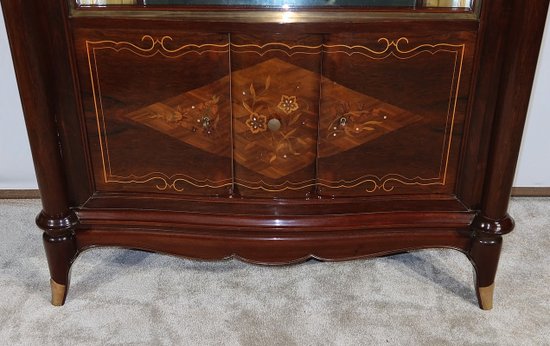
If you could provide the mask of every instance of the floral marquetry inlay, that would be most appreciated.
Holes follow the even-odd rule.
[[[278,104],[278,108],[282,110],[284,113],[289,114],[293,112],[298,110],[299,108],[298,102],[296,96],[291,96],[283,95],[282,94],[280,103]]]
[[[322,55],[339,60],[357,56],[375,63],[388,59],[395,60],[396,64],[406,64],[409,59],[422,59],[421,53],[427,52],[432,56],[438,53],[456,56],[448,110],[453,110],[458,88],[456,74],[460,75],[464,45],[424,44],[408,49],[409,40],[403,37],[396,40],[382,38],[377,41],[380,50],[358,45],[353,46],[321,44],[317,46],[299,45],[295,46],[274,42],[262,45],[246,44],[191,44],[169,49],[165,45],[173,40],[169,36],[157,39],[144,35],[142,42],[150,42],[152,46],[143,48],[131,43],[110,41],[86,42],[91,56],[99,49],[128,50],[145,59],[160,54],[168,59],[174,59],[193,53],[199,60],[203,53],[227,55],[229,61],[250,55],[261,57],[249,66],[233,71],[221,78],[168,99],[162,100],[126,114],[117,114],[120,118],[142,124],[203,151],[224,157],[231,157],[235,163],[264,178],[282,181],[295,173],[315,164],[315,160],[337,155],[361,146],[380,137],[422,121],[422,116],[347,87],[327,78],[320,73],[293,63],[294,55],[320,60]],[[288,188],[297,189],[302,183],[290,180],[286,183],[271,185],[262,181],[246,181],[234,176],[234,181],[238,184],[269,191],[280,191]],[[453,125],[454,114],[448,113],[447,122]],[[223,145],[223,140],[233,141],[231,146]],[[276,54],[287,55],[288,59],[279,59]],[[315,178],[303,181],[308,187]],[[331,186],[330,181],[323,181],[323,186]],[[451,136],[446,132],[445,139],[450,141]],[[354,187],[362,184],[354,181]],[[340,187],[342,182],[333,182]],[[406,176],[399,179],[406,182]],[[383,180],[378,185],[385,186]]]
[[[251,112],[248,120],[246,120],[246,124],[249,128],[251,132],[255,134],[266,131],[267,129],[267,119],[265,115],[259,114],[255,112]]]
[[[310,165],[315,160],[317,111],[315,105],[318,101],[320,76],[314,73],[279,59],[273,58],[232,74],[233,94],[233,111],[235,130],[235,155],[238,163],[251,170],[271,179],[279,179]]]
[[[223,94],[229,84],[228,77],[222,79],[203,87],[160,102],[155,103],[130,113],[124,114],[125,118],[145,125],[197,148],[210,153],[222,156],[230,156],[231,152],[227,145],[221,145],[222,141],[226,141],[230,134],[229,97]]]
[[[214,95],[210,100],[196,104],[186,108],[183,104],[178,105],[174,108],[166,108],[158,105],[158,112],[155,113],[153,106],[151,109],[150,119],[159,119],[167,123],[183,127],[184,128],[190,128],[192,132],[196,132],[199,128],[205,135],[211,135],[216,129],[220,118],[218,105],[219,101],[219,97]]]

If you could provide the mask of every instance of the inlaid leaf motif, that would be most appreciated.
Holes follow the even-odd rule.
[[[292,117],[289,123],[289,125],[292,125],[296,123],[300,118],[302,114],[303,113],[298,113]]]
[[[301,154],[295,150],[294,147],[290,141],[288,141],[288,148],[289,152],[293,155],[298,156]]]
[[[243,85],[248,85],[248,91],[242,93],[243,95],[242,103],[244,110],[247,114],[245,123],[252,134],[258,138],[253,141],[244,145],[244,151],[252,150],[257,147],[253,144],[262,139],[271,141],[271,145],[267,149],[268,153],[262,158],[270,163],[277,162],[278,159],[301,155],[305,152],[304,148],[310,145],[306,140],[300,139],[300,131],[305,128],[298,125],[304,115],[302,111],[296,112],[300,107],[298,99],[295,95],[288,96],[277,92],[275,97],[272,92],[273,86],[272,75],[266,75],[263,84],[253,80],[249,80]],[[278,119],[282,123],[281,128],[274,131],[267,131],[267,121],[271,119]],[[245,118],[245,117],[237,115],[237,119]]]
[[[287,139],[293,135],[297,130],[297,128],[294,128],[283,136],[284,139]]]
[[[306,146],[308,145],[306,141],[304,139],[300,138],[296,138],[296,141],[302,146]]]
[[[360,135],[364,131],[376,131],[378,126],[381,126],[384,122],[375,120],[366,120],[375,117],[379,117],[378,111],[370,109],[354,110],[349,109],[353,106],[349,104],[340,104],[338,108],[338,112],[336,117],[330,124],[328,128],[327,138],[337,138],[340,133],[344,134],[351,137]],[[363,104],[360,108],[364,108]]]
[[[250,84],[250,89],[249,87],[251,95],[254,100],[256,99],[256,93],[253,83]]]
[[[243,107],[250,113],[254,113],[254,112],[250,106],[244,101],[243,102]]]

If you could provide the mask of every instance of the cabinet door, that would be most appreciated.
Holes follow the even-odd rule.
[[[231,131],[231,115],[229,81],[229,48],[228,35],[220,34],[170,33],[150,31],[146,33],[125,29],[124,31],[79,29],[75,33],[78,69],[86,124],[86,133],[97,191],[135,191],[173,193],[193,195],[219,195],[228,194],[232,186]]]
[[[327,39],[324,52],[319,141],[318,183],[321,195],[346,196],[398,193],[452,193],[456,179],[460,147],[470,86],[470,78],[475,35],[467,32],[441,35],[431,32],[424,35],[415,34],[410,36],[380,33],[345,35],[330,35]]]
[[[289,37],[282,35],[264,35],[258,37],[239,35],[231,35],[231,55],[235,174],[235,181],[242,196],[252,196],[274,198],[304,198],[315,189],[315,165],[317,145],[317,130],[320,86],[320,70],[322,46],[322,35],[293,35]]]

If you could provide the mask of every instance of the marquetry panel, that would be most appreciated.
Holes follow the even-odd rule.
[[[82,30],[76,41],[79,51],[78,59],[92,165],[98,190],[110,191],[127,190],[187,194],[275,198],[304,198],[318,196],[355,196],[402,193],[453,193],[467,103],[475,36],[469,33],[430,37],[390,35],[385,33],[326,35],[284,35],[188,34],[93,32]]]
[[[114,191],[123,190],[202,195],[229,195],[232,185],[231,136],[231,121],[228,34],[153,33],[105,31],[101,32],[81,30],[76,33],[76,41],[87,130],[96,187],[99,191]]]
[[[318,184],[321,195],[342,196],[406,193],[449,193],[453,191],[459,157],[459,150],[466,109],[474,41],[474,36],[467,33],[460,33],[453,36],[446,35],[441,38],[434,34],[429,38],[380,34],[335,35],[327,37],[323,58],[323,75],[319,139]]]

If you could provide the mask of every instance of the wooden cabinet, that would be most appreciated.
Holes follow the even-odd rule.
[[[53,304],[63,304],[67,292],[69,268],[80,252],[92,246],[120,246],[204,259],[236,257],[253,263],[288,264],[315,258],[323,260],[345,260],[432,247],[456,248],[469,256],[477,273],[476,286],[481,308],[490,308],[502,236],[512,230],[513,222],[506,212],[548,1],[334,1],[250,2],[136,1],[2,1],[43,203],[37,222],[42,229],[52,280]]]

